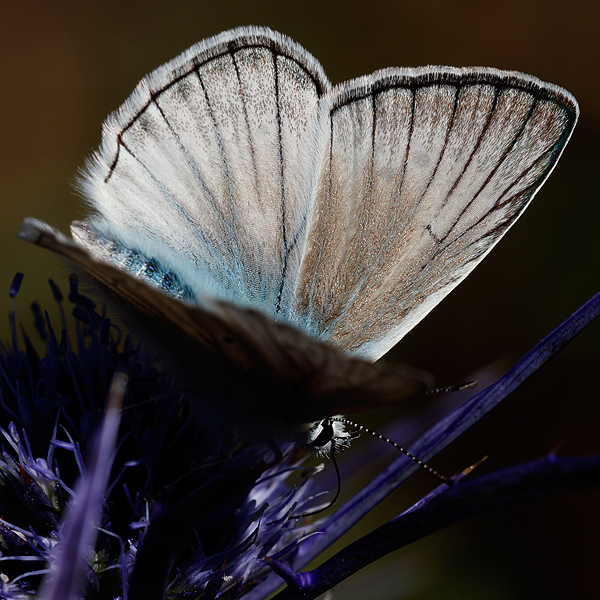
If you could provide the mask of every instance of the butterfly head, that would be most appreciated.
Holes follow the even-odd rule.
[[[356,439],[357,435],[352,432],[347,431],[344,423],[338,420],[341,416],[337,416],[308,424],[306,429],[302,433],[302,441],[306,447],[312,451],[316,456],[330,456],[348,448],[352,440]]]

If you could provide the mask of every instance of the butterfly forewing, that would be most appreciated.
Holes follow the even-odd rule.
[[[308,53],[283,36],[263,30],[245,29],[224,34],[197,46],[144,79],[122,109],[106,121],[101,151],[84,176],[82,187],[99,215],[87,225],[94,234],[136,249],[166,265],[177,264],[178,270],[196,294],[210,293],[275,314],[289,293],[285,285],[287,277],[293,279],[298,268],[309,199],[301,190],[304,166],[301,154],[309,121],[313,118],[319,97],[330,88],[320,65]]]
[[[474,268],[518,217],[551,171],[572,131],[577,117],[577,104],[566,91],[528,76],[487,69],[458,69],[432,67],[421,69],[391,69],[337,87],[321,101],[319,129],[327,132],[317,166],[320,174],[295,301],[298,322],[319,338],[328,340],[337,347],[375,361],[398,341]]]
[[[80,245],[69,240],[42,222],[28,218],[22,225],[20,237],[59,254],[86,270],[122,306],[121,316],[134,328],[142,326],[147,341],[157,343],[171,360],[172,369],[193,394],[205,395],[204,403],[219,425],[228,420],[230,427],[248,430],[255,436],[263,435],[292,439],[308,423],[344,412],[363,410],[366,398],[372,408],[398,403],[423,393],[426,385],[417,378],[392,371],[384,371],[369,363],[349,356],[310,337],[295,327],[275,321],[261,312],[210,297],[200,297],[198,305],[180,301],[126,271],[96,257]]]

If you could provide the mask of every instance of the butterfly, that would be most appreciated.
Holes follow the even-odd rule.
[[[373,365],[471,272],[516,221],[555,166],[577,122],[579,105],[566,90],[528,75],[489,68],[389,68],[332,87],[319,61],[291,39],[264,27],[242,27],[204,40],[142,79],[126,102],[104,122],[101,146],[87,163],[78,185],[94,214],[71,225],[72,241],[40,220],[26,219],[18,236],[67,258],[88,273],[107,294],[115,297],[130,321],[158,346],[205,404],[215,422],[262,439],[297,441],[327,452],[351,438],[339,422],[323,441],[324,422],[332,416],[399,403],[423,394],[425,383],[410,375]]]

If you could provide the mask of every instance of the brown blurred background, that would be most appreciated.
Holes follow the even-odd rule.
[[[558,167],[521,220],[474,273],[393,351],[393,357],[434,372],[442,383],[462,381],[477,372],[500,373],[600,287],[600,217],[596,178],[600,164],[600,2],[594,1],[525,0],[506,2],[431,0],[412,2],[333,0],[226,2],[153,2],[146,0],[98,2],[4,2],[0,14],[0,201],[2,205],[0,248],[0,288],[7,290],[16,270],[27,273],[19,300],[19,319],[30,329],[28,305],[34,298],[47,307],[52,304],[45,281],[50,275],[66,289],[63,269],[51,255],[14,239],[22,218],[36,215],[67,232],[70,221],[82,215],[80,204],[69,185],[84,159],[99,144],[101,123],[109,112],[117,108],[141,77],[196,42],[230,27],[249,24],[267,25],[296,39],[320,60],[333,83],[386,67],[434,64],[490,66],[527,72],[567,88],[580,102],[582,118]],[[345,599],[460,599],[600,598],[600,493],[540,501],[496,511],[447,529],[389,557],[385,563],[359,573],[337,592]],[[434,465],[449,475],[489,454],[480,472],[542,457],[559,445],[563,456],[599,452],[600,396],[599,390],[600,324],[596,323],[479,425],[434,460]],[[392,516],[435,484],[421,473],[390,499],[356,531],[355,536]],[[343,466],[351,486],[351,457]],[[4,316],[0,336],[5,340],[9,330]],[[6,295],[1,310],[7,315],[11,303]],[[367,423],[381,423],[382,417],[373,416]],[[367,447],[362,441],[350,453]]]

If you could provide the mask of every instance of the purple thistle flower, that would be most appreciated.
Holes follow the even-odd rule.
[[[293,446],[284,449],[284,460],[276,465],[268,465],[263,450],[241,443],[234,446],[223,435],[202,429],[202,413],[191,409],[169,378],[153,368],[149,359],[96,310],[92,302],[78,292],[75,278],[71,278],[70,302],[74,303],[74,341],[64,328],[58,336],[48,318],[35,305],[33,311],[39,335],[46,344],[45,356],[40,360],[31,341],[25,336],[25,352],[16,347],[3,348],[0,360],[0,431],[4,436],[0,499],[2,518],[0,524],[4,550],[2,571],[6,576],[0,596],[14,599],[34,592],[50,572],[45,562],[52,562],[49,590],[73,560],[68,552],[53,553],[74,520],[80,519],[76,499],[91,492],[86,486],[96,486],[93,463],[101,470],[114,459],[110,481],[105,487],[96,524],[97,540],[93,552],[87,553],[86,597],[112,598],[127,597],[129,585],[140,596],[146,584],[161,598],[163,588],[173,597],[254,585],[269,570],[262,556],[275,551],[281,558],[296,551],[300,540],[308,530],[289,518],[312,501],[311,469],[302,469]],[[92,458],[95,433],[102,425],[104,400],[108,394],[114,372],[127,372],[129,379],[116,449],[104,444],[96,461]],[[305,475],[294,488],[285,483],[292,469]],[[71,502],[75,505],[63,525],[58,524]],[[90,524],[83,519],[79,528]]]
[[[0,535],[2,542],[0,598],[56,598],[240,598],[257,600],[268,597],[285,582],[289,585],[277,598],[314,598],[370,562],[437,529],[486,509],[518,500],[600,487],[600,458],[547,459],[438,487],[404,513],[346,548],[311,572],[299,572],[418,468],[402,455],[353,498],[316,523],[307,524],[296,516],[319,503],[316,470],[301,467],[302,458],[292,444],[282,448],[283,460],[274,464],[270,451],[204,427],[200,403],[187,404],[184,392],[86,298],[78,292],[76,278],[72,277],[69,297],[76,323],[68,332],[63,311],[60,335],[37,305],[33,306],[35,328],[46,348],[42,359],[24,332],[22,350],[17,343],[15,310],[11,313],[12,341],[0,351],[0,432],[3,441],[0,462]],[[600,293],[564,322],[500,380],[471,398],[419,438],[410,451],[427,460],[500,402],[593,319],[600,310]],[[112,392],[123,399],[123,413],[103,412],[115,372],[128,375],[127,391]],[[16,277],[9,293],[14,300],[23,276]],[[52,282],[54,297],[62,308],[62,293]]]

